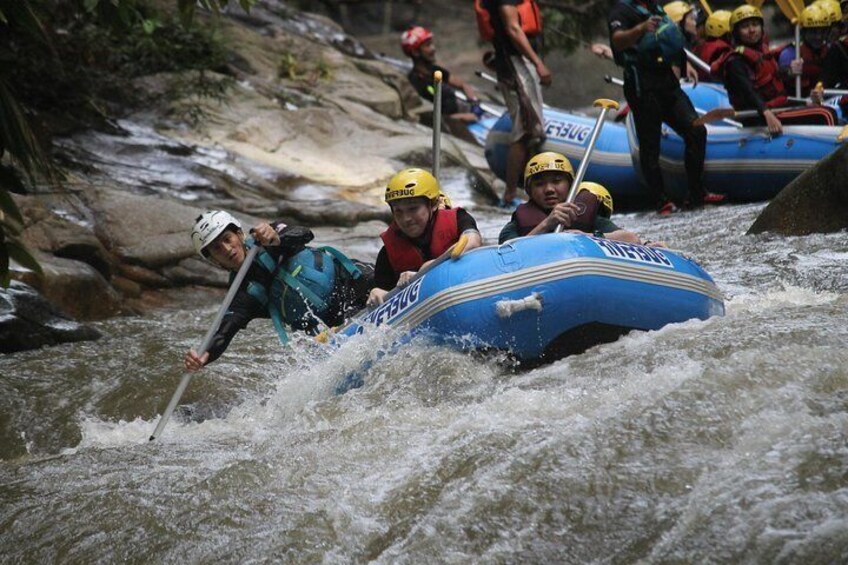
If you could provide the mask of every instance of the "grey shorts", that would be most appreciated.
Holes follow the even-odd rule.
[[[499,81],[498,85],[507,106],[513,125],[510,137],[512,143],[524,140],[538,144],[544,140],[544,125],[542,87],[535,67],[529,59],[519,55],[512,55],[509,60],[515,76],[514,85],[504,81]]]

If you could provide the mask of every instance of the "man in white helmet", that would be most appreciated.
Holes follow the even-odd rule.
[[[331,247],[306,247],[315,235],[307,228],[287,225],[281,222],[259,223],[250,231],[251,237],[246,237],[238,220],[225,211],[209,211],[197,218],[191,236],[195,249],[205,259],[231,272],[231,280],[242,265],[251,246],[258,244],[262,246],[212,340],[207,352],[200,356],[193,348],[185,354],[184,363],[187,370],[196,371],[219,357],[236,334],[255,318],[271,318],[282,344],[288,343],[287,327],[315,334],[325,328],[340,325],[348,317],[363,307],[373,284],[373,266],[350,259]]]

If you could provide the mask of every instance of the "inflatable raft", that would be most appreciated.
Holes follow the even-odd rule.
[[[620,123],[608,122],[604,126],[598,138],[585,178],[604,185],[611,193],[616,203],[620,205],[641,200],[643,190],[637,173],[633,166],[625,127]],[[586,149],[596,118],[574,114],[552,107],[546,107],[544,111],[546,140],[540,151],[554,151],[567,156],[576,170]],[[490,168],[500,178],[504,180],[512,123],[509,115],[505,113],[493,126],[486,140],[485,155]]]
[[[705,163],[704,184],[708,190],[724,194],[736,201],[755,201],[771,199],[796,177],[840,146],[837,138],[843,128],[820,126],[785,126],[781,136],[771,137],[764,126],[743,128],[718,123],[706,126],[708,132]],[[684,162],[685,142],[670,128],[663,126],[660,163],[666,188],[670,196],[684,199],[687,193],[687,183]],[[627,118],[627,132],[634,159],[634,163],[638,164],[639,146],[632,118]]]
[[[637,154],[632,153],[627,130],[624,124],[610,121],[604,125],[597,142],[585,178],[604,185],[611,193],[616,203],[623,208],[645,203],[647,196],[644,191]],[[544,109],[546,141],[540,150],[557,152],[568,156],[576,170],[585,151],[596,118],[568,112],[551,106]],[[490,168],[499,178],[504,179],[509,140],[512,123],[508,114],[504,114],[491,125],[482,123],[476,126],[475,137],[483,137],[485,127],[490,127],[485,145],[485,154]],[[721,85],[707,83],[696,86],[682,85],[683,90],[689,95],[697,109],[704,112],[716,107],[729,105],[727,94]]]
[[[389,295],[382,305],[360,315],[335,335],[342,340],[387,325],[400,330],[404,340],[423,334],[438,344],[448,344],[462,348],[502,350],[529,364],[551,361],[615,339],[631,330],[656,330],[668,324],[724,314],[724,307],[720,292],[708,274],[693,261],[668,250],[623,243],[581,234],[561,233],[519,238],[498,246],[488,246],[469,251],[458,260],[445,260]]]

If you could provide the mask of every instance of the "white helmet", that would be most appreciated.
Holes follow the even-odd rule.
[[[230,226],[234,226],[238,230],[242,229],[241,223],[234,217],[226,211],[217,210],[204,213],[197,218],[191,233],[192,242],[196,251],[204,258],[208,258],[205,248]]]

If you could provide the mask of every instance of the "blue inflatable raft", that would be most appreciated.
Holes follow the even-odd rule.
[[[585,178],[604,185],[611,193],[618,206],[628,207],[645,203],[646,194],[636,155],[632,153],[627,131],[624,124],[610,121],[605,124],[600,134]],[[569,158],[576,170],[584,154],[596,118],[577,114],[548,106],[544,110],[546,141],[540,150],[559,152]],[[490,168],[499,178],[504,179],[509,140],[512,123],[509,115],[505,113],[491,127],[489,122],[476,125],[475,137],[482,138],[486,127],[490,127],[485,145],[485,155]],[[704,112],[716,107],[729,105],[726,91],[719,85],[705,83],[697,86],[683,85],[683,89],[690,97],[698,110]]]
[[[500,349],[529,364],[551,361],[615,339],[632,330],[656,330],[668,324],[724,314],[724,307],[720,292],[708,274],[693,261],[667,250],[617,242],[581,234],[561,233],[519,238],[498,246],[487,246],[469,251],[457,261],[446,260],[390,294],[382,305],[357,317],[336,335],[344,339],[386,325],[402,331],[402,341],[422,333],[438,344],[450,344],[461,348]]]
[[[704,184],[708,190],[724,194],[736,201],[757,201],[771,199],[796,177],[840,146],[837,138],[843,128],[820,126],[785,126],[781,136],[771,137],[765,127],[739,127],[719,124],[706,126],[708,132],[704,176]],[[664,126],[660,162],[666,189],[670,196],[684,199],[687,193],[687,183],[684,162],[685,143],[673,130]],[[634,159],[638,164],[639,146],[632,118],[627,118],[627,132]]]

